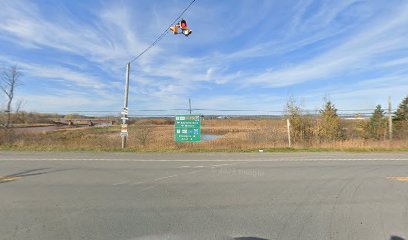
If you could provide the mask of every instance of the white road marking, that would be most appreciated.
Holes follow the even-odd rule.
[[[182,174],[176,174],[168,176],[158,178],[145,182],[137,182],[129,184],[131,185],[136,185],[146,183],[146,184],[155,183],[155,184],[146,187],[141,189],[140,191],[142,192],[147,190],[152,189],[156,187],[165,182],[165,180],[176,177],[185,175],[189,175],[204,171],[204,168],[211,167],[218,167],[235,165],[239,164],[248,163],[249,161],[242,161],[231,163],[226,164],[222,164],[207,166],[203,166],[201,165],[193,167],[194,168],[201,168],[200,170],[196,170],[192,171]]]
[[[155,180],[152,181],[160,181],[175,177],[176,177],[179,175],[177,174],[169,176],[153,179]]]
[[[226,163],[222,164],[218,164],[206,166],[201,165],[195,166],[190,166],[186,165],[178,167],[179,168],[215,168],[224,166],[228,166],[238,164],[236,163]],[[240,161],[237,163],[241,163],[248,162],[248,160],[244,161]],[[224,161],[228,161],[230,160],[226,160]]]
[[[231,164],[229,163],[225,163],[227,164],[223,164],[211,165],[211,168],[215,168],[225,166],[235,165],[235,163]],[[248,162],[247,160],[246,162]]]
[[[0,159],[0,161],[106,161],[143,162],[269,162],[292,161],[408,161],[408,158],[291,158],[293,159],[288,158],[266,159],[252,159],[254,160],[246,159],[239,160],[219,159],[211,159],[207,160],[199,159],[195,160],[191,159],[182,160],[176,159],[163,159],[155,160],[133,159],[100,159],[90,158],[74,159],[70,158],[64,159],[65,158],[42,159],[26,159],[20,158],[22,159]]]
[[[148,184],[151,183],[154,184],[141,189],[140,192],[143,192],[154,188],[161,185],[161,184],[165,183],[168,179],[180,176],[187,175],[191,175],[200,172],[204,171],[204,168],[206,168],[206,166],[200,166],[202,165],[198,166],[195,166],[202,169],[192,171],[182,174],[176,174],[168,176],[157,178],[150,181],[144,182],[138,182],[140,183],[144,183]],[[246,163],[250,162],[248,161],[242,161],[244,162],[239,161],[241,162],[237,162],[225,164],[212,165],[218,167],[230,165],[234,165]]]
[[[161,184],[157,184],[147,187],[144,188],[139,191],[141,192],[145,191],[151,189],[152,189],[160,185]]]
[[[156,183],[152,185],[141,189],[140,192],[143,192],[147,190],[152,189],[160,185],[166,181],[162,181],[165,180],[167,180],[171,178],[179,176],[180,175],[176,174],[174,175],[168,176],[154,179],[154,180],[151,182]]]
[[[124,181],[120,182],[113,184],[113,186],[116,186],[126,184],[130,182],[128,181]]]

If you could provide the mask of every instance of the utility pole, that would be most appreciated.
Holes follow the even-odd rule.
[[[191,99],[189,97],[189,114],[192,115],[191,103]]]
[[[121,119],[122,119],[121,131],[120,135],[122,140],[122,144],[121,145],[123,150],[126,146],[128,134],[127,128],[128,112],[128,101],[129,85],[130,67],[130,63],[127,63],[126,68],[126,80],[125,87],[124,106],[122,113],[121,111],[122,115]]]
[[[291,120],[287,119],[287,127],[288,141],[289,147],[291,147],[291,141],[290,126],[290,121]]]
[[[389,97],[388,100],[388,126],[389,134],[389,138],[391,141],[393,136],[392,121],[392,106],[391,97]]]
[[[122,122],[121,127],[121,131],[120,135],[122,140],[122,149],[126,147],[126,143],[128,135],[127,127],[128,113],[128,102],[129,82],[130,68],[130,64],[134,62],[147,52],[153,47],[160,41],[164,38],[164,37],[169,31],[168,27],[166,30],[154,41],[135,57],[127,63],[126,68],[126,79],[125,88],[124,107],[122,113],[121,111],[122,116],[121,118]],[[191,7],[196,0],[192,0],[190,3],[182,12],[171,25],[172,26],[181,19],[183,14]],[[184,35],[189,35],[192,31],[188,29],[187,34],[185,32]],[[184,20],[184,25],[186,26],[187,24],[185,20]],[[191,106],[190,108],[190,115],[191,113]],[[182,23],[183,21],[182,19],[180,23]],[[183,29],[183,31],[186,30],[186,29]]]

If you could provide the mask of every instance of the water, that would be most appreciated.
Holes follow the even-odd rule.
[[[32,127],[14,128],[14,130],[18,133],[43,133],[56,130],[58,129],[58,126],[39,126],[37,127]]]
[[[42,126],[24,127],[17,127],[12,129],[19,133],[44,133],[57,130],[68,129],[69,129],[73,128],[65,125],[63,126],[50,125],[52,126]],[[84,125],[83,126],[79,126],[75,127],[77,129],[82,128],[86,128],[89,126]]]
[[[223,135],[218,135],[206,134],[202,134],[201,136],[201,140],[204,141],[209,141],[217,139],[223,137]]]

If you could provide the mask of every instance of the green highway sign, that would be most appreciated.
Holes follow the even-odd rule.
[[[201,134],[201,125],[200,116],[192,115],[177,115],[175,121],[175,141],[178,142],[200,142]]]

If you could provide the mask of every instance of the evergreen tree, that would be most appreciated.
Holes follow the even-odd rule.
[[[337,113],[337,109],[335,108],[334,104],[331,103],[331,101],[326,101],[324,106],[322,110],[320,110],[319,133],[320,139],[325,140],[337,140],[341,138],[342,134],[342,132],[340,118]]]
[[[381,107],[381,105],[377,105],[371,118],[367,126],[367,132],[369,137],[371,138],[380,139],[385,137],[386,131],[386,120],[384,116],[384,111]]]
[[[403,99],[397,110],[393,119],[394,124],[393,125],[393,130],[395,138],[400,139],[407,139],[408,135],[408,96]]]
[[[408,95],[401,103],[398,108],[396,112],[395,111],[395,115],[394,119],[395,121],[399,121],[408,120]]]

